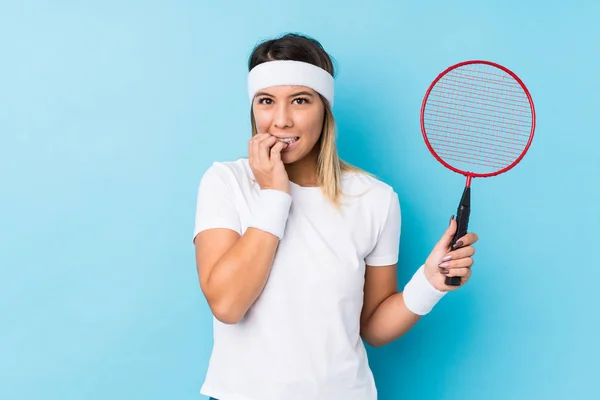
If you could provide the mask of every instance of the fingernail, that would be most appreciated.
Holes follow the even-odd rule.
[[[440,260],[442,261],[448,261],[452,259],[452,256],[450,255],[449,255],[445,256],[445,257]]]
[[[454,248],[458,248],[462,246],[463,245],[463,241],[458,241],[454,246]]]
[[[450,272],[448,270],[444,269],[443,270],[442,268],[441,273],[446,275]]]
[[[438,266],[438,267],[443,268],[449,267],[449,263],[447,262],[442,262],[444,263],[440,263]]]
[[[454,219],[454,215],[452,215],[450,219],[449,225],[451,225],[452,220]]]

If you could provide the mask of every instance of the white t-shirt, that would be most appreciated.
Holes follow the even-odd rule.
[[[377,392],[360,333],[360,317],[363,301],[365,265],[378,266],[394,264],[398,258],[401,216],[398,197],[392,187],[368,175],[354,172],[345,172],[342,177],[343,205],[340,214],[317,187],[304,187],[291,183],[292,202],[283,238],[279,244],[268,280],[260,296],[238,324],[224,324],[214,318],[214,345],[206,377],[199,393],[222,400],[376,400]],[[194,237],[201,231],[212,228],[229,228],[241,234],[246,230],[252,206],[260,191],[246,158],[231,162],[216,162],[204,173],[199,187]]]

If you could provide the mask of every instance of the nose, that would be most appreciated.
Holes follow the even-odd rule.
[[[276,107],[273,117],[273,125],[277,128],[284,128],[291,127],[293,124],[292,116],[287,104],[284,102],[280,102]]]

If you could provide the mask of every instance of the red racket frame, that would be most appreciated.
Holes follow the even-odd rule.
[[[481,60],[469,60],[452,65],[438,75],[430,85],[423,99],[420,114],[420,120],[422,135],[429,150],[434,157],[443,165],[454,172],[458,173],[467,177],[467,181],[466,186],[469,187],[471,183],[471,178],[478,177],[489,177],[498,175],[508,171],[518,164],[525,155],[530,146],[534,136],[536,121],[536,115],[533,101],[528,89],[522,81],[514,72],[503,66],[493,62]],[[512,163],[508,166],[494,172],[482,174],[459,170],[445,162],[435,151],[429,141],[427,135],[424,122],[425,107],[430,93],[440,79],[449,72],[455,69],[468,64],[485,64],[496,67],[507,73],[517,81],[524,91],[528,99],[532,114],[532,126],[528,142],[519,157]]]

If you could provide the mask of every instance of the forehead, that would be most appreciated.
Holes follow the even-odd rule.
[[[311,94],[316,96],[316,92],[312,89],[306,86],[296,85],[283,85],[279,86],[274,86],[262,89],[258,92],[265,93],[275,97],[285,97],[292,96],[298,93],[303,92]]]

